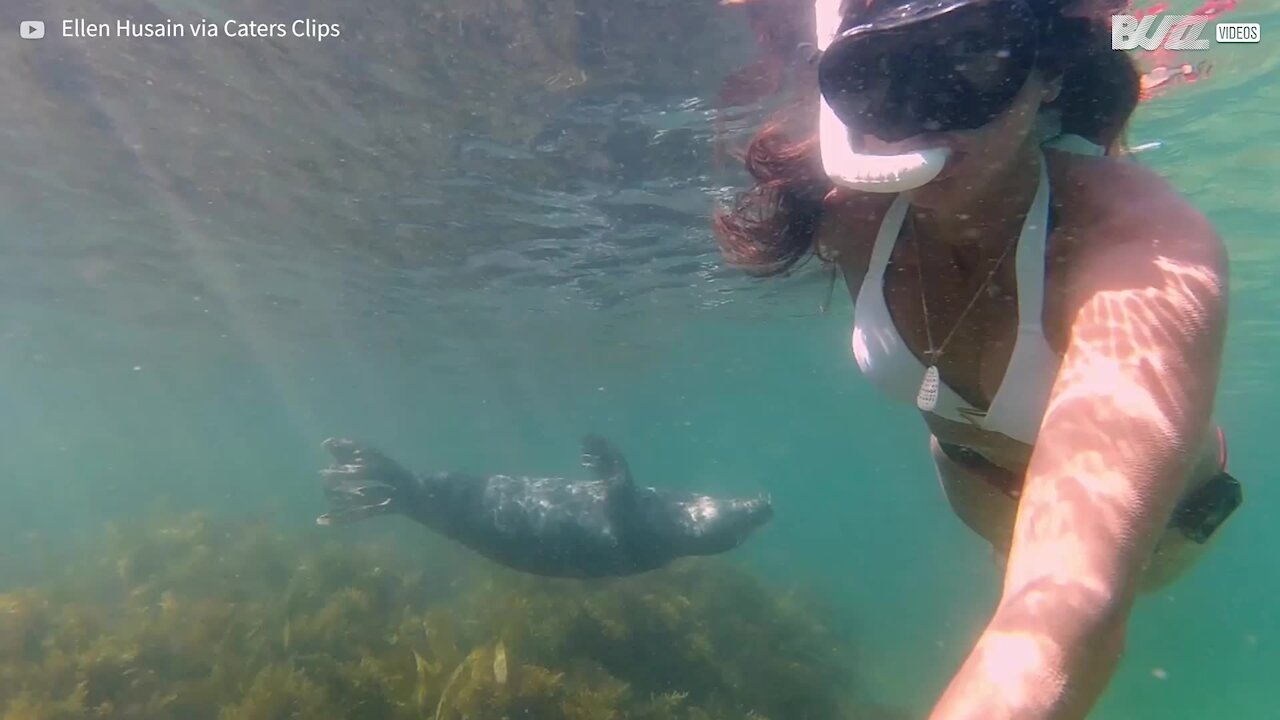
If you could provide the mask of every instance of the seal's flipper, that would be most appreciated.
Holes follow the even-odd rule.
[[[316,523],[322,525],[345,524],[366,518],[400,511],[406,494],[412,491],[417,479],[412,473],[376,450],[345,439],[331,438],[324,441],[323,446],[332,455],[334,463],[322,472],[325,494],[332,510],[318,517]]]
[[[605,482],[611,490],[617,488],[631,488],[634,483],[627,463],[621,452],[601,436],[589,434],[582,439],[582,452],[581,461],[583,466],[591,470],[596,479]]]
[[[601,436],[589,433],[582,440],[582,465],[590,470],[596,479],[604,483],[606,489],[605,506],[616,533],[622,538],[631,540],[635,534],[635,514],[636,495],[634,482],[627,463],[621,452]]]

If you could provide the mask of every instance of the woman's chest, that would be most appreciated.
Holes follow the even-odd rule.
[[[924,367],[937,367],[943,383],[973,407],[987,409],[1000,390],[1020,337],[1025,341],[1043,341],[1033,336],[1045,326],[1044,311],[1050,304],[1044,276],[1034,278],[1038,288],[1021,287],[1015,262],[977,261],[970,263],[942,258],[926,272],[922,263],[899,256],[889,260],[881,283],[873,283],[868,289],[882,291],[887,316],[901,340],[900,352],[910,352]],[[1045,298],[1040,302],[1029,302],[1030,294]],[[1023,318],[1022,314],[1035,314],[1034,318]]]

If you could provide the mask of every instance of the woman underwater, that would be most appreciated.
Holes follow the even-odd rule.
[[[1122,156],[1122,133],[1139,100],[1139,76],[1127,54],[1111,50],[1110,24],[1056,0],[817,0],[808,120],[817,104],[817,131],[788,137],[784,124],[765,127],[746,150],[746,164],[757,185],[714,222],[726,260],[755,274],[781,274],[812,254],[832,263],[842,273],[854,302],[853,353],[863,374],[891,398],[920,407],[941,485],[955,513],[1005,559],[1002,593],[989,622],[930,715],[933,720],[1082,718],[1096,702],[1119,662],[1128,616],[1138,593],[1169,582],[1195,561],[1242,498],[1239,484],[1225,472],[1225,444],[1212,416],[1227,319],[1227,260],[1223,243],[1205,218],[1155,174]]]

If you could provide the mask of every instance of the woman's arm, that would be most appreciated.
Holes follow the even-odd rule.
[[[1030,464],[1018,514],[1001,599],[989,624],[930,716],[932,720],[1060,720],[1084,718],[1108,684],[1123,648],[1125,625],[1142,574],[1185,486],[1211,419],[1227,315],[1226,260],[1222,244],[1202,216],[1180,203],[1151,203],[1098,230],[1100,238],[1127,238],[1090,243],[1073,264],[1070,308],[1075,308],[1069,344]]]

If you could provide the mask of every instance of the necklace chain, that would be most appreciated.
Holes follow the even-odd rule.
[[[1005,260],[1016,244],[1018,236],[1016,235],[1008,242],[999,258],[973,296],[940,346],[935,349],[932,337],[923,276],[921,244],[913,215],[908,215],[916,257],[917,273],[920,285],[921,303],[927,342],[929,346],[928,353],[931,367],[936,366],[948,344],[962,325],[964,320],[991,283]]]

